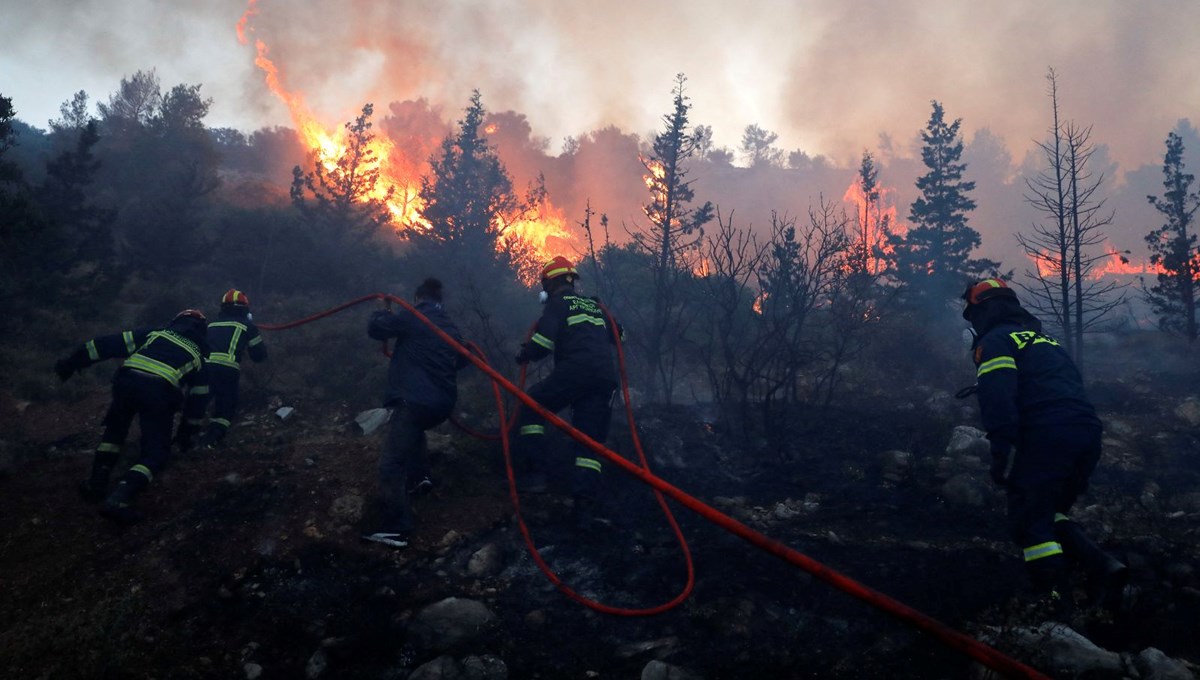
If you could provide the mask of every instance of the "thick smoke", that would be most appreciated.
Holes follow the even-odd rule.
[[[986,128],[1005,140],[1018,160],[1045,126],[1040,99],[1045,68],[1053,64],[1063,76],[1064,103],[1090,121],[1124,167],[1152,161],[1162,138],[1175,122],[1200,110],[1200,84],[1184,56],[1200,17],[1200,5],[1188,0],[1149,3],[1031,2],[958,3],[952,0],[852,3],[830,0],[738,6],[714,2],[640,2],[564,3],[553,0],[406,2],[262,1],[252,25],[288,72],[289,87],[303,90],[322,118],[346,120],[367,100],[383,103],[424,97],[447,110],[457,110],[477,86],[492,109],[526,112],[535,132],[553,142],[612,124],[640,134],[656,125],[675,72],[688,73],[698,121],[713,125],[719,144],[735,146],[743,128],[753,122],[780,133],[782,146],[824,155],[848,165],[883,132],[907,141],[933,98],[967,122],[966,130]],[[24,110],[50,115],[79,86],[99,94],[110,90],[119,76],[155,66],[167,82],[200,82],[215,99],[214,119],[246,128],[287,122],[285,112],[264,93],[249,50],[237,44],[232,28],[246,6],[241,0],[196,4],[94,1],[21,3],[7,9],[0,37],[6,47],[2,70]],[[45,91],[66,82],[62,92]]]
[[[754,123],[780,134],[779,148],[829,157],[836,171],[740,175],[697,170],[697,189],[749,222],[762,223],[773,209],[800,214],[821,196],[840,198],[864,149],[876,152],[884,185],[895,187],[902,220],[914,195],[911,183],[920,172],[916,135],[928,118],[930,99],[942,101],[950,118],[961,118],[978,209],[970,221],[984,236],[984,253],[1022,270],[1012,236],[1036,218],[1022,203],[1022,173],[1037,169],[1032,142],[1045,136],[1049,121],[1044,76],[1048,65],[1059,71],[1063,116],[1093,127],[1115,192],[1114,246],[1136,250],[1158,217],[1146,207],[1145,194],[1158,192],[1163,139],[1179,120],[1200,110],[1200,86],[1184,53],[1200,20],[1200,5],[1188,0],[1149,3],[1031,2],[958,3],[951,0],[853,3],[830,0],[738,6],[714,2],[662,3],[622,0],[585,4],[551,0],[404,2],[259,0],[250,26],[283,70],[288,90],[303,92],[314,113],[332,126],[351,119],[365,101],[375,102],[381,130],[399,142],[405,129],[448,130],[476,87],[489,110],[507,118],[495,139],[520,184],[544,171],[553,198],[571,222],[580,219],[585,200],[619,222],[636,220],[642,190],[634,151],[669,109],[673,75],[687,73],[693,123],[712,125],[717,145],[736,148],[744,126]],[[237,44],[233,27],[246,8],[244,0],[190,5],[96,1],[22,3],[8,9],[0,34],[6,47],[0,63],[22,119],[41,125],[78,88],[102,100],[121,77],[140,69],[157,68],[163,83],[202,83],[214,103],[209,123],[247,128],[290,123],[285,109],[265,88],[251,47]],[[580,140],[579,151],[569,160],[558,155],[566,136]],[[424,158],[429,136],[408,138]],[[420,106],[392,103],[423,100]]]

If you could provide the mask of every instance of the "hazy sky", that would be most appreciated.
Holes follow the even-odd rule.
[[[736,148],[743,128],[752,122],[780,134],[779,147],[827,155],[851,166],[864,148],[876,149],[884,132],[907,154],[928,117],[930,99],[942,100],[950,117],[961,117],[966,135],[985,127],[1003,139],[1017,162],[1049,123],[1044,77],[1048,65],[1059,71],[1064,116],[1095,126],[1094,141],[1107,145],[1122,169],[1161,160],[1164,137],[1180,118],[1200,119],[1200,3],[1196,0],[806,0],[745,2],[614,0],[259,0],[252,36],[265,41],[291,89],[303,91],[319,117],[333,125],[349,119],[368,100],[383,108],[389,101],[424,97],[454,113],[464,108],[472,88],[480,88],[488,109],[524,112],[535,130],[558,150],[562,138],[614,123],[626,131],[648,133],[670,107],[670,92],[676,72],[688,75],[693,123],[713,125],[718,144]],[[164,86],[199,83],[214,102],[209,123],[248,129],[291,122],[285,108],[268,94],[251,45],[238,44],[234,26],[247,7],[245,0],[0,0],[0,94],[13,98],[20,118],[40,127],[80,88],[102,100],[115,90],[122,75],[156,67]]]

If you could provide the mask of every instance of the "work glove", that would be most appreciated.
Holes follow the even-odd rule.
[[[60,359],[55,364],[54,369],[61,381],[65,382],[77,372],[78,368],[68,359]]]
[[[990,441],[992,461],[990,469],[990,475],[994,483],[998,486],[1003,487],[1007,485],[1012,448],[1010,443],[1001,439],[994,439]]]
[[[527,364],[531,359],[529,355],[527,343],[523,343],[519,351],[516,355],[514,359],[517,364]]]

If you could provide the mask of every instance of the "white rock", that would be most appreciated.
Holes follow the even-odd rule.
[[[285,407],[287,406],[279,408],[274,414],[281,420],[285,421],[291,417],[294,414],[295,410],[293,407]]]
[[[355,421],[361,429],[364,435],[370,435],[389,420],[391,415],[391,410],[384,408],[377,408],[361,412],[356,416]]]

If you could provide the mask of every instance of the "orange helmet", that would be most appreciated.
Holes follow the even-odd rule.
[[[223,295],[221,302],[222,305],[236,305],[249,307],[249,301],[247,296],[239,290],[235,289],[230,289]]]
[[[570,275],[578,277],[578,273],[572,262],[565,257],[561,256],[556,256],[544,265],[541,275],[541,279],[544,283],[559,276]]]
[[[987,300],[999,297],[1016,298],[1016,293],[1000,278],[989,278],[968,286],[962,297],[969,305],[977,305]]]

